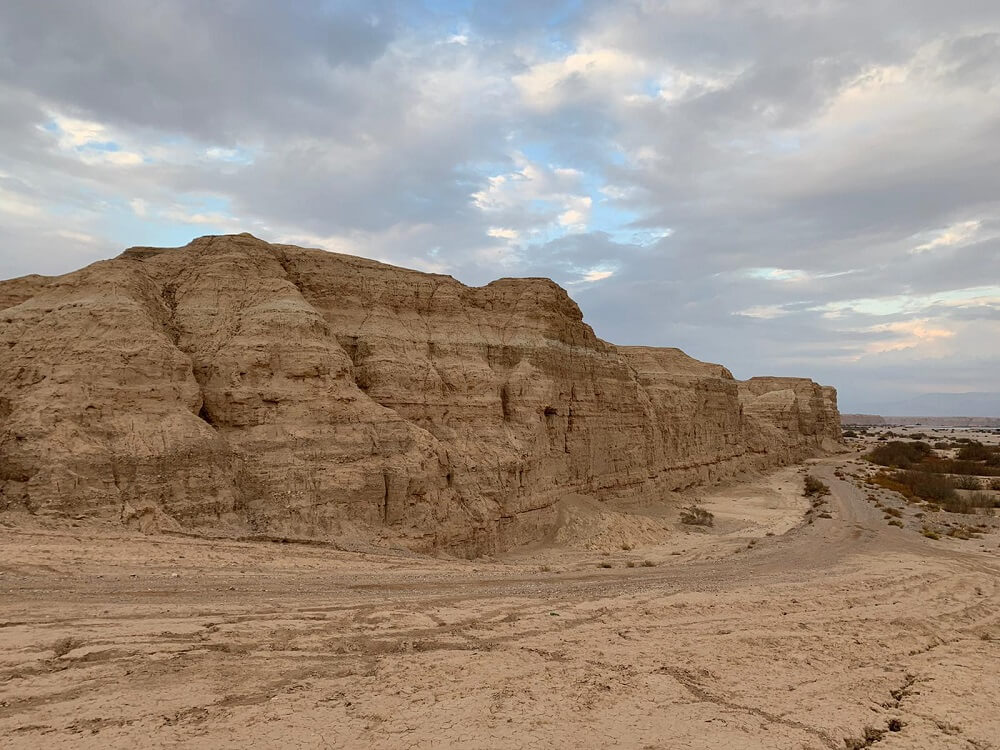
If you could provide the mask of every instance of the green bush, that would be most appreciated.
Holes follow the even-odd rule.
[[[898,468],[908,468],[915,463],[919,463],[929,456],[933,455],[933,450],[930,445],[924,442],[906,442],[893,440],[883,445],[875,446],[866,456],[872,462],[880,465]]]
[[[988,447],[978,442],[972,442],[962,446],[957,455],[958,460],[977,461],[986,461],[992,457],[993,451]]]
[[[910,488],[911,494],[928,500],[941,501],[955,499],[955,486],[951,479],[945,476],[919,471],[908,470],[896,472],[891,478],[895,481]]]
[[[981,486],[979,481],[976,477],[968,475],[963,475],[954,480],[954,483],[957,489],[968,490],[980,490]]]

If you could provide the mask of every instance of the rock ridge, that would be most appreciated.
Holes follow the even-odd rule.
[[[183,248],[130,248],[119,256],[59,277],[29,276],[0,283],[0,513],[57,519],[86,518],[150,529],[374,541],[470,556],[499,551],[549,533],[560,499],[581,494],[601,500],[662,497],[665,493],[800,459],[841,441],[835,390],[801,378],[755,378],[740,383],[723,366],[700,362],[673,348],[616,347],[598,338],[566,291],[547,278],[499,279],[481,287],[467,287],[451,277],[399,268],[358,257],[271,243],[244,234],[198,238]]]

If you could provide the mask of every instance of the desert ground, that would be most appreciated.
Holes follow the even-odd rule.
[[[885,508],[897,503],[903,528],[889,525],[864,484],[866,468],[855,451],[706,491],[696,500],[716,518],[712,528],[679,524],[680,501],[664,509],[606,507],[580,500],[563,508],[561,527],[547,542],[494,559],[437,559],[396,550],[344,550],[331,546],[112,533],[84,524],[69,529],[0,527],[0,744],[12,748],[250,747],[353,748],[865,748],[1000,748],[1000,539],[992,517],[975,518],[981,532],[970,539],[922,537],[912,508],[881,495]],[[801,494],[806,471],[828,482],[832,493],[816,506]]]

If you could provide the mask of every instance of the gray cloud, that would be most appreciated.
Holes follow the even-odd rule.
[[[0,275],[66,271],[131,244],[178,243],[196,234],[247,229],[269,239],[299,241],[455,275],[472,284],[503,275],[549,275],[568,287],[600,335],[615,341],[681,346],[700,358],[726,362],[739,376],[783,371],[825,379],[856,403],[921,390],[996,390],[1000,337],[1000,8],[991,0],[897,3],[690,0],[599,3],[559,0],[448,4],[376,1],[198,3],[118,0],[86,5],[68,0],[12,0],[0,10]]]

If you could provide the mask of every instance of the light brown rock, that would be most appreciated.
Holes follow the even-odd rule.
[[[698,362],[678,350],[613,346],[597,338],[565,291],[548,279],[502,279],[475,289],[448,277],[397,268],[357,257],[266,243],[248,235],[201,238],[180,249],[136,248],[63,277],[28,277],[0,283],[0,512],[61,517],[82,516],[150,528],[325,538],[369,538],[468,555],[487,553],[538,537],[552,526],[557,501],[569,495],[655,498],[663,492],[797,459],[840,440],[835,391],[802,379],[756,378],[740,384],[724,367]]]

